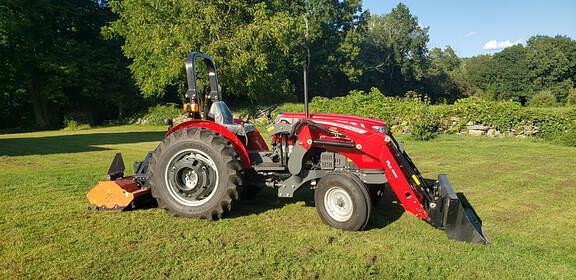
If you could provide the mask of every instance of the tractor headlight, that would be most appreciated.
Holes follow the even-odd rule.
[[[372,129],[380,133],[389,134],[389,132],[390,132],[388,127],[384,125],[385,126],[372,126]]]

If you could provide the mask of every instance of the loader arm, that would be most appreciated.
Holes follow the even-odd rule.
[[[368,129],[349,128],[345,126],[333,127],[323,127],[317,123],[312,124],[302,125],[297,136],[298,143],[307,150],[313,147],[326,148],[326,143],[339,143],[331,146],[337,147],[335,151],[347,155],[361,154],[361,157],[352,157],[358,167],[364,164],[358,160],[366,160],[366,155],[378,162],[378,164],[384,171],[388,184],[405,210],[420,219],[424,220],[434,227],[445,230],[449,238],[464,241],[488,244],[488,240],[482,229],[482,222],[470,204],[462,193],[456,193],[449,184],[445,175],[440,175],[436,184],[430,185],[422,176],[406,152],[400,149],[399,144],[391,134]]]
[[[385,175],[389,185],[396,195],[399,201],[406,210],[420,219],[425,219],[429,216],[425,206],[427,203],[426,199],[430,195],[423,189],[419,189],[418,184],[412,184],[408,181],[413,179],[405,173],[420,177],[419,173],[409,166],[405,166],[407,161],[398,161],[397,155],[399,151],[390,135],[364,129],[342,129],[342,127],[338,127],[339,131],[344,133],[348,140],[338,139],[333,136],[330,129],[324,127],[320,124],[307,120],[301,124],[297,124],[298,128],[298,144],[307,150],[314,146],[326,148],[326,146],[338,147],[344,150],[346,155],[346,150],[357,150],[363,154],[369,156],[377,161],[381,169],[385,171]],[[356,159],[356,166],[362,166],[361,162]],[[419,184],[423,181],[418,180]],[[333,143],[328,145],[325,143]]]

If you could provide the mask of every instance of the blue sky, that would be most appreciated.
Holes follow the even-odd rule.
[[[430,39],[429,48],[451,46],[459,56],[465,57],[496,52],[507,46],[517,43],[523,43],[533,35],[566,35],[576,40],[576,0],[528,0],[522,1],[503,0],[461,1],[451,0],[436,1],[428,0],[407,0],[403,1],[381,0],[364,0],[363,6],[374,14],[386,14],[400,2],[404,3],[410,10],[413,15],[417,16],[421,25],[430,27],[429,32]]]

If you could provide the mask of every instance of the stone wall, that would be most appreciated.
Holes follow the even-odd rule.
[[[456,133],[459,134],[474,136],[500,137],[518,137],[522,138],[524,137],[533,136],[539,132],[539,128],[537,126],[529,125],[525,125],[520,129],[514,129],[514,128],[504,131],[500,131],[488,125],[475,123],[473,122],[468,122],[465,128]],[[461,119],[457,117],[453,117],[451,120],[451,126],[454,127]]]
[[[530,136],[534,136],[539,132],[539,128],[537,126],[529,125],[525,125],[518,129],[512,129],[501,131],[491,126],[484,124],[472,122],[468,122],[462,129],[458,130],[459,125],[462,120],[460,117],[452,117],[448,120],[443,120],[437,130],[440,133],[454,133],[458,135],[483,136],[492,137],[517,137],[522,138]],[[393,132],[403,134],[410,134],[410,126],[407,121],[402,121],[400,124],[391,126]]]

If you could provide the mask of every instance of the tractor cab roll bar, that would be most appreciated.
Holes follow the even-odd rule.
[[[189,55],[186,60],[185,65],[188,89],[186,92],[184,99],[184,108],[187,113],[194,113],[198,112],[198,106],[201,102],[204,103],[202,107],[206,106],[197,84],[197,80],[196,61],[201,58],[208,70],[210,88],[210,92],[208,97],[212,103],[223,100],[219,88],[216,67],[212,58],[206,54],[198,52],[194,52]],[[204,118],[207,112],[204,112],[201,114]],[[201,108],[205,111],[208,109],[206,108]]]
[[[189,97],[197,100],[198,95],[197,82],[197,75],[195,65],[197,58],[202,58],[208,69],[209,80],[210,86],[210,93],[209,97],[213,102],[217,101],[221,101],[221,94],[218,88],[218,82],[216,68],[215,64],[212,58],[206,54],[198,52],[196,52],[189,55],[186,61],[186,71],[187,77],[188,89],[186,93]]]

